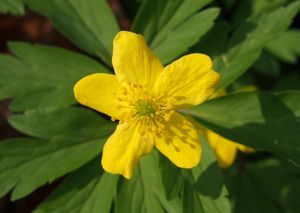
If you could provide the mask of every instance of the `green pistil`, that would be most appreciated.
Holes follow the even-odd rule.
[[[154,116],[156,111],[152,104],[146,101],[142,100],[138,100],[136,104],[136,106],[137,114],[141,116]]]

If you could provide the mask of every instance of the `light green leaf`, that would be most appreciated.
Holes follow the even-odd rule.
[[[10,121],[15,127],[26,133],[39,138],[40,139],[26,138],[10,139],[0,143],[0,196],[2,196],[12,189],[13,191],[11,196],[12,200],[18,199],[27,195],[40,186],[48,182],[50,182],[78,168],[99,154],[102,146],[106,138],[113,130],[114,125],[102,118],[96,113],[84,109],[74,108],[68,108],[56,110],[43,110],[29,112],[24,115],[13,116]],[[44,127],[38,129],[39,125]],[[44,117],[47,120],[43,121]]]
[[[300,30],[298,29],[291,29],[283,33],[278,37],[270,42],[266,45],[266,50],[274,56],[280,59],[285,62],[294,64],[298,62],[298,58],[300,55],[300,45],[299,47],[300,39]]]
[[[51,47],[40,45],[33,45],[19,42],[9,43],[10,49],[18,58],[6,55],[0,55],[0,99],[11,97],[17,97],[10,106],[13,111],[21,111],[31,109],[51,107],[64,107],[76,103],[73,93],[73,87],[76,82],[83,77],[89,74],[99,72],[108,72],[108,70],[100,64],[95,61],[80,54],[61,49],[62,48]]]
[[[157,213],[162,212],[168,212],[181,213],[182,211],[181,203],[179,201],[179,197],[169,201],[166,197],[162,181],[160,175],[158,160],[156,153],[152,153],[144,157],[143,157],[134,175],[133,179],[129,180],[124,180],[121,185],[116,198],[115,209],[116,213],[124,212],[124,208],[125,210],[132,213],[149,212],[153,212]]]
[[[215,65],[215,69],[221,73],[221,82],[219,86],[220,89],[226,87],[244,73],[257,59],[266,43],[277,37],[288,28],[292,21],[294,16],[297,14],[300,8],[300,1],[297,1],[290,4],[286,7],[282,7],[269,13],[257,14],[251,17],[243,24],[235,32],[229,41],[227,47],[227,52],[224,54],[214,59]]]
[[[68,212],[77,213],[99,213],[97,212],[105,213],[109,213],[115,195],[117,184],[118,176],[105,173],[101,173],[99,169],[99,159],[97,158],[71,174],[65,179],[62,183],[34,212],[37,213],[64,213]]]
[[[300,126],[299,120],[300,112],[300,92],[284,92],[276,96],[269,93],[257,93],[253,92],[236,94],[214,99],[185,112],[193,116],[200,122],[209,128],[227,138],[254,148],[258,150],[264,150],[273,152],[299,165],[300,165],[300,146],[299,142],[300,132],[299,130]]]
[[[173,1],[165,0],[145,0],[142,5],[134,21],[132,29],[134,31],[143,34],[150,46],[159,57],[163,63],[167,63],[181,54],[194,44],[213,26],[213,22],[219,12],[217,9],[209,9],[202,12],[197,12],[206,5],[212,1],[210,0],[199,1],[187,0],[177,0]]]
[[[112,43],[113,38],[119,30],[119,28],[115,18],[106,0],[75,0],[77,1],[69,0],[25,0],[29,8],[37,12],[51,20],[56,28],[76,45],[85,51],[93,55],[98,56],[108,65],[111,65]]]
[[[0,13],[10,13],[14,15],[23,15],[24,13],[24,5],[23,0],[0,0]]]

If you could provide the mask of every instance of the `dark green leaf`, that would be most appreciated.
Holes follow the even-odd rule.
[[[10,13],[14,15],[23,15],[24,13],[24,5],[23,0],[0,0],[0,13]]]
[[[75,0],[77,1],[69,0],[25,0],[29,8],[37,12],[51,20],[56,28],[79,47],[92,55],[99,56],[106,64],[111,65],[112,41],[115,35],[119,30],[116,20],[106,0]]]
[[[59,109],[54,110],[52,109],[43,109],[31,111],[28,111],[23,114],[11,116],[9,119],[10,124],[16,129],[21,132],[31,136],[46,139],[50,139],[57,136],[73,136],[79,138],[93,138],[102,137],[110,133],[115,126],[112,122],[107,121],[98,114],[92,111],[74,107]]]
[[[199,52],[204,53],[214,58],[219,55],[223,52],[225,47],[225,43],[227,40],[229,32],[230,26],[227,22],[223,21],[214,25],[214,27],[206,34],[201,39],[191,50],[193,52]]]
[[[282,7],[269,13],[258,14],[251,17],[237,29],[229,41],[227,47],[227,52],[219,57],[215,58],[215,69],[219,71],[221,75],[221,82],[218,88],[223,88],[227,86],[240,76],[254,63],[259,56],[263,48],[267,43],[286,30],[291,23],[294,17],[298,12],[300,8],[300,1],[297,1],[290,4],[286,7]]]
[[[255,63],[254,62],[253,68],[263,75],[273,77],[279,77],[280,73],[280,65],[278,61],[269,55],[265,53],[262,53],[261,55]]]
[[[68,212],[77,213],[99,213],[97,212],[105,213],[109,213],[116,190],[117,184],[118,176],[105,173],[101,173],[99,169],[99,159],[97,158],[83,167],[68,176],[59,187],[59,188],[54,191],[45,202],[44,202],[33,212],[38,213],[54,213],[64,213]]]
[[[162,212],[167,212],[182,213],[182,208],[178,197],[170,201],[167,200],[164,190],[163,184],[159,174],[160,173],[158,165],[159,165],[157,156],[155,154],[157,153],[151,153],[142,159],[139,165],[139,168],[136,168],[136,172],[132,180],[124,180],[121,185],[116,197],[115,210],[118,213],[124,212],[124,208],[125,210],[132,213],[149,212],[153,212],[157,213]]]
[[[292,29],[283,33],[278,37],[267,44],[266,49],[269,52],[273,55],[285,62],[294,64],[298,62],[298,58],[300,55],[300,45],[299,47],[300,39],[300,30],[296,29]]]
[[[230,95],[209,101],[190,110],[184,111],[193,116],[209,128],[227,138],[254,148],[258,150],[265,150],[273,152],[288,159],[300,166],[300,146],[298,142],[300,135],[299,129],[300,127],[299,119],[300,113],[300,92],[286,92],[277,96],[269,93],[255,93],[253,92]]]
[[[103,144],[106,138],[112,131],[114,125],[103,119],[95,113],[87,110],[74,108],[67,108],[58,110],[47,110],[34,112],[30,112],[24,115],[19,115],[10,119],[11,123],[25,133],[41,138],[41,139],[22,138],[16,139],[10,139],[0,143],[0,196],[2,196],[14,187],[12,195],[13,200],[20,198],[28,194],[38,187],[78,168],[100,153]],[[33,129],[39,125],[44,127]],[[47,120],[43,121],[44,117]]]
[[[192,170],[192,175],[189,176],[185,175],[189,183],[190,187],[194,189],[194,196],[190,191],[185,193],[191,193],[189,196],[194,197],[190,204],[193,205],[193,212],[201,212],[200,208],[204,212],[228,213],[231,212],[231,207],[228,198],[227,199],[228,194],[227,190],[224,184],[224,176],[217,163],[216,158],[213,152],[204,138],[201,138],[202,150],[203,155],[201,161],[197,167]],[[186,173],[190,171],[185,171]],[[188,188],[184,190],[189,190]]]
[[[17,97],[11,104],[11,109],[17,111],[21,111],[29,109],[52,107],[62,107],[76,103],[73,93],[73,87],[76,82],[83,77],[89,74],[99,72],[107,72],[107,69],[95,61],[80,54],[54,47],[50,47],[39,45],[31,45],[19,42],[17,43],[9,43],[10,49],[18,58],[6,55],[0,55],[0,99],[11,97]]]
[[[248,213],[257,212],[299,212],[300,208],[298,200],[299,184],[299,178],[300,172],[299,168],[295,167],[291,164],[281,159],[270,158],[252,162],[245,162],[243,166],[232,169],[228,175],[228,179],[231,183],[231,191],[235,208],[235,213],[244,212]]]
[[[166,158],[160,158],[160,166],[162,178],[163,185],[167,196],[168,200],[171,200],[178,196],[181,193],[184,182],[184,179],[182,175],[181,174],[181,169],[177,167],[173,164]]]
[[[194,44],[213,26],[213,22],[219,13],[219,9],[209,9],[202,12],[197,12],[206,5],[212,1],[210,0],[199,1],[187,0],[177,0],[173,1],[165,0],[145,0],[142,5],[134,21],[132,29],[134,31],[143,34],[151,47],[159,57],[163,63],[167,63],[181,54]]]
[[[215,19],[219,13],[219,9],[214,8],[212,9],[208,9],[198,13],[192,16],[175,28],[170,33],[165,35],[161,40],[154,40],[152,45],[150,45],[153,50],[164,63],[168,63],[169,62],[188,50],[188,48],[197,42],[213,25]]]
[[[271,199],[267,196],[262,193],[260,188],[252,181],[250,176],[245,173],[247,172],[243,172],[233,180],[232,180],[236,186],[236,191],[234,194],[234,202],[235,204],[233,213],[244,213],[265,212],[279,213],[281,212]]]

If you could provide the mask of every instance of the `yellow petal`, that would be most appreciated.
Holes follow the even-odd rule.
[[[143,36],[130,32],[124,31],[120,31],[116,36],[113,42],[113,56],[112,61],[115,71],[116,75],[121,83],[129,82],[133,84],[147,85],[151,89],[155,81],[163,69],[163,67],[159,60],[152,52],[148,47],[143,37]]]
[[[246,153],[252,153],[256,151],[253,149],[253,148],[245,146],[246,145],[241,144],[237,144],[237,147],[241,152]]]
[[[200,162],[201,156],[201,144],[199,143],[199,139],[197,131],[191,122],[190,122],[183,116],[175,112],[172,116],[170,122],[166,123],[165,128],[163,134],[158,135],[155,139],[157,149],[168,158],[177,166],[183,168],[191,168],[196,166]]]
[[[210,130],[207,130],[206,135],[207,135],[207,139],[208,141],[215,153],[219,164],[221,168],[227,168],[233,164],[235,160],[237,153],[237,144],[221,136]]]
[[[153,140],[146,135],[141,134],[138,122],[133,121],[121,124],[118,125],[116,130],[109,138],[105,144],[103,149],[102,164],[104,170],[110,173],[115,174],[120,174],[129,179],[132,177],[133,169],[135,165],[142,156],[150,152],[153,148],[154,143]]]
[[[166,67],[160,75],[157,80],[154,87],[154,94],[158,95],[162,93],[176,98],[177,100],[175,104],[178,106],[183,105],[197,105],[201,103],[207,99],[212,95],[217,84],[219,80],[219,74],[212,70],[212,62],[210,58],[206,55],[202,54],[191,54],[182,57]]]
[[[119,119],[121,111],[117,106],[118,104],[116,95],[120,93],[121,87],[119,82],[115,75],[100,73],[96,74],[89,75],[85,77],[78,81],[74,87],[74,92],[76,100],[83,105],[87,106],[98,111],[106,114],[110,116]]]

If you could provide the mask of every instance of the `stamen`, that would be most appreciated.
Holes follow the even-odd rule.
[[[164,123],[170,121],[171,117],[174,112],[174,102],[177,100],[173,97],[167,97],[165,93],[161,93],[155,97],[151,96],[147,90],[147,85],[143,85],[130,82],[125,82],[123,86],[122,92],[118,95],[117,99],[118,103],[118,109],[121,111],[120,122],[134,120],[139,123],[140,134],[145,135],[149,132],[158,134],[162,134],[165,128]],[[113,117],[112,120],[116,120]]]

